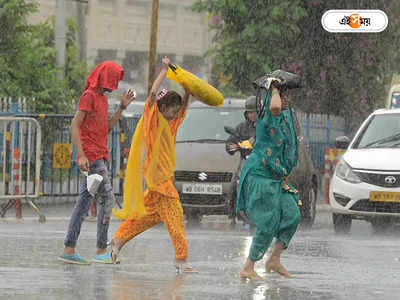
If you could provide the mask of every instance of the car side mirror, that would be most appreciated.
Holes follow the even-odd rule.
[[[347,149],[350,143],[350,139],[346,136],[340,136],[335,139],[335,148],[343,149]]]

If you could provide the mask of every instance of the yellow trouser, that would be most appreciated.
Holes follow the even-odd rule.
[[[114,237],[124,242],[125,243],[137,235],[152,227],[160,222],[164,223],[169,233],[175,250],[175,255],[176,259],[186,259],[188,254],[188,246],[185,234],[183,210],[179,198],[175,198],[167,197],[157,192],[146,190],[144,194],[144,203],[146,210],[146,214],[140,217],[134,212],[129,218],[122,222],[117,231],[115,232]]]

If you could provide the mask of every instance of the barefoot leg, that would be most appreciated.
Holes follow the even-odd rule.
[[[247,258],[247,259],[239,274],[241,278],[247,278],[253,280],[263,280],[263,278],[256,273],[254,269],[255,262]]]
[[[276,272],[280,274],[285,277],[290,278],[291,274],[284,268],[280,261],[280,256],[284,249],[284,244],[281,242],[277,242],[279,243],[275,244],[274,248],[269,258],[266,263],[266,272],[268,273],[272,272]]]
[[[124,243],[120,240],[119,239],[114,237],[111,242],[111,257],[113,262],[117,264],[119,252],[122,247]]]

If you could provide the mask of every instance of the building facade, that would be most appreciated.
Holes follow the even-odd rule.
[[[86,60],[90,69],[95,65],[105,60],[112,60],[121,64],[125,70],[125,76],[124,81],[135,87],[139,95],[145,95],[147,90],[150,32],[152,9],[152,0],[65,0],[66,9],[66,17],[74,19],[78,26],[78,37],[81,59]],[[196,0],[159,0],[157,45],[158,67],[162,57],[167,54],[173,63],[180,65],[205,79],[210,78],[210,63],[204,56],[205,52],[211,47],[212,33],[209,29],[206,15],[195,12],[191,9]],[[61,0],[36,0],[39,4],[39,11],[32,17],[31,22],[43,21],[55,15],[56,11],[56,2]]]

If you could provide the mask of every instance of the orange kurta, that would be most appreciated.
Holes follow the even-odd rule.
[[[169,122],[165,119],[159,110],[156,102],[152,107],[147,99],[143,115],[139,121],[133,137],[129,156],[124,185],[123,208],[119,210],[113,210],[114,215],[121,219],[126,219],[135,211],[139,215],[145,214],[144,191],[143,189],[144,183],[149,191],[156,191],[165,196],[178,198],[178,195],[173,184],[173,176],[175,165],[175,146],[177,129],[184,119],[187,109],[187,104],[179,111],[177,117]],[[145,159],[142,158],[145,153]]]
[[[176,136],[179,125],[183,122],[187,109],[187,105],[179,111],[177,117],[169,122],[169,125],[171,136],[165,132],[159,132],[160,121],[165,121],[160,118],[164,118],[158,108],[157,102],[150,107],[149,101],[147,99],[145,106],[143,116],[143,129],[145,149],[144,175],[148,189],[151,191],[156,191],[169,197],[180,198],[173,184],[173,180],[175,165],[175,150]],[[160,147],[158,153],[154,153],[154,149],[158,134],[160,134],[159,138]],[[155,170],[153,176],[150,176],[150,163],[154,158],[156,161],[153,167]],[[151,179],[155,182],[151,182],[149,177],[154,177]]]
[[[177,117],[169,122],[161,115],[156,102],[150,108],[149,101],[146,101],[143,117],[143,134],[145,150],[144,175],[147,188],[145,192],[143,201],[145,209],[145,213],[140,215],[139,211],[134,211],[130,215],[119,227],[114,236],[125,243],[142,232],[161,222],[163,222],[167,228],[174,246],[176,259],[186,259],[188,252],[188,244],[185,236],[183,210],[179,200],[179,196],[174,186],[173,181],[175,162],[175,147],[177,130],[186,115],[187,105],[180,110]]]

